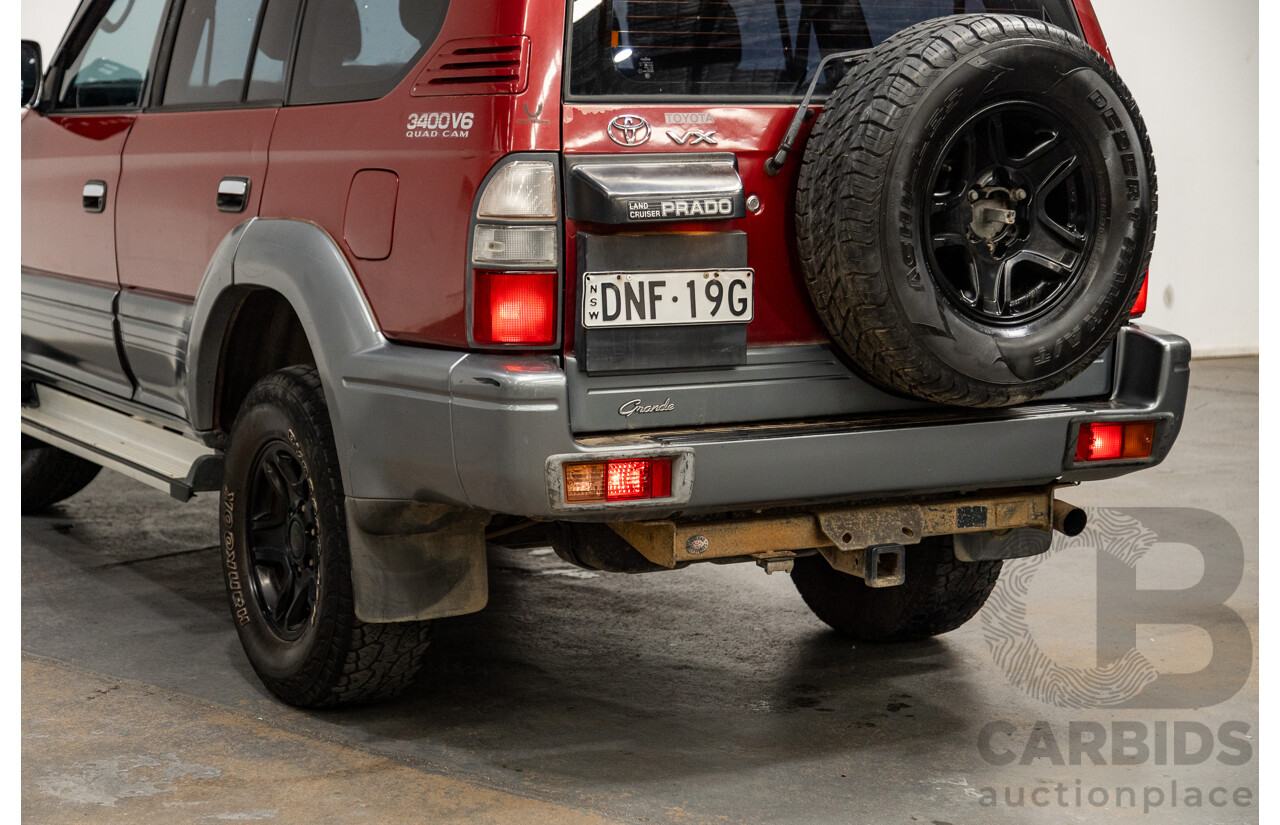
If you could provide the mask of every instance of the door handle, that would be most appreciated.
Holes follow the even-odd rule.
[[[107,190],[107,182],[100,180],[90,180],[85,183],[82,192],[82,205],[85,211],[91,213],[101,213],[105,211]]]
[[[247,207],[250,188],[250,179],[245,177],[226,177],[221,180],[217,193],[217,208],[221,211],[231,213],[243,212]]]

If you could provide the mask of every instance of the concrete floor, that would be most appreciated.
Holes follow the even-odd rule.
[[[1170,460],[1151,471],[1070,491],[1069,501],[1087,507],[1196,507],[1225,517],[1244,540],[1245,575],[1227,605],[1246,621],[1253,672],[1235,697],[1199,709],[1065,709],[1036,700],[996,665],[984,635],[990,615],[936,640],[897,647],[855,646],[834,636],[806,610],[787,577],[744,566],[703,566],[676,573],[639,576],[595,575],[566,566],[544,549],[492,552],[490,606],[480,614],[439,622],[425,678],[399,703],[356,711],[302,713],[267,696],[247,665],[227,615],[215,549],[215,498],[180,505],[110,472],[48,516],[23,519],[22,806],[27,823],[122,822],[916,823],[1135,821],[1202,823],[1258,822],[1256,757],[1235,768],[1212,758],[1191,766],[1152,756],[1138,765],[1055,764],[1047,758],[996,768],[980,756],[980,732],[989,722],[1008,721],[1017,733],[1003,741],[1020,750],[1038,721],[1065,740],[1070,723],[1201,723],[1216,731],[1227,720],[1246,724],[1245,746],[1257,753],[1258,486],[1257,359],[1196,362],[1186,427]],[[1026,617],[1043,649],[1070,666],[1094,666],[1094,552],[1055,553],[1032,582]],[[1198,671],[1210,658],[1209,634],[1194,627],[1142,625],[1138,649],[1163,671]],[[1186,588],[1219,568],[1209,547],[1205,563],[1192,551],[1152,557],[1138,568],[1141,588]],[[1187,807],[1187,787],[1250,789],[1252,805]],[[1075,788],[1136,788],[1137,808],[1075,804]],[[984,805],[984,788],[1051,788],[1021,807]],[[1179,804],[1142,812],[1144,788],[1170,790],[1177,781]]]

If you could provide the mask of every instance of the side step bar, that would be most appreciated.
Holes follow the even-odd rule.
[[[179,501],[187,501],[194,493],[218,490],[221,486],[223,455],[218,451],[164,428],[42,385],[35,385],[35,405],[25,406],[33,400],[24,396],[21,430],[25,434],[166,492]]]

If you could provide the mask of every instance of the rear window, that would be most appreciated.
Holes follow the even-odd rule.
[[[1015,13],[1039,18],[1077,32],[1075,17],[1056,0],[571,0],[570,96],[699,96],[796,97],[807,88],[822,58],[833,53],[873,47],[902,29],[931,18],[968,13]],[[831,65],[818,86],[819,93],[831,90],[843,70]]]
[[[304,12],[290,96],[291,104],[310,104],[375,99],[390,92],[435,40],[441,30],[450,0],[336,0],[308,0]]]
[[[165,105],[188,105],[234,103],[241,99],[247,65],[262,2],[258,0],[189,0],[184,5],[173,48],[163,99]]]

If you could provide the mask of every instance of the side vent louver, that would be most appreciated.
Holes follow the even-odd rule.
[[[527,81],[531,42],[527,36],[501,36],[493,37],[456,39],[443,45],[415,81],[412,91],[413,96],[458,95],[494,93],[514,94],[524,91]]]

